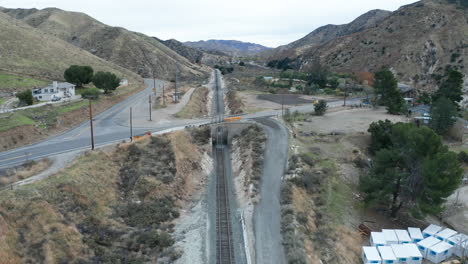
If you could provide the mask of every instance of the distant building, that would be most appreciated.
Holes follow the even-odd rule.
[[[414,98],[415,93],[415,89],[408,85],[402,83],[398,83],[398,87],[401,92],[402,93],[404,97],[409,98]]]
[[[33,89],[32,92],[34,98],[39,101],[48,101],[59,100],[62,98],[75,96],[75,85],[67,82],[59,82],[55,81],[50,85],[48,86],[43,88]]]
[[[128,86],[129,84],[129,83],[128,79],[125,79],[125,78],[121,80],[119,84],[121,86]]]
[[[419,105],[409,108],[408,111],[409,113],[411,118],[413,118],[414,122],[419,125],[429,125],[430,121],[431,121],[430,110],[430,106],[428,105]]]
[[[262,78],[266,81],[273,81],[273,77],[269,76],[265,76]]]

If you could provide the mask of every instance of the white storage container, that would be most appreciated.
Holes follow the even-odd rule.
[[[434,236],[436,234],[443,229],[441,228],[443,227],[439,227],[441,226],[430,224],[427,228],[423,230],[423,237],[426,238],[430,236]]]
[[[395,263],[402,264],[406,264],[408,263],[409,255],[406,249],[405,250],[405,245],[401,244],[392,244],[391,247],[397,260],[397,262]]]
[[[394,231],[397,236],[399,244],[407,244],[412,242],[412,241],[407,231],[406,230],[398,229],[394,230]]]
[[[391,247],[389,246],[379,246],[378,248],[382,261],[383,264],[396,264],[397,262],[397,260],[395,256]]]
[[[457,234],[457,232],[449,228],[446,228],[436,234],[435,237],[436,237],[441,240],[447,242],[447,239]]]
[[[452,253],[452,250],[453,246],[443,241],[437,244],[436,244],[429,248],[428,253],[426,257],[428,260],[434,263],[438,263],[442,262],[451,257]]]
[[[455,255],[461,258],[462,257],[467,257],[468,255],[468,236],[467,236],[463,234],[458,234],[456,235],[451,237],[447,239],[447,243],[448,243],[453,246],[452,250],[454,255]]]
[[[394,244],[398,244],[398,239],[394,230],[384,229],[382,229],[382,232],[384,236],[386,243],[386,245],[390,246],[390,245]]]
[[[382,262],[381,258],[378,251],[376,247],[363,247],[362,257],[363,261],[364,264],[381,264]]]
[[[423,260],[423,257],[416,244],[411,243],[409,244],[404,244],[405,249],[406,249],[409,256],[407,264],[421,264]]]
[[[425,258],[427,257],[428,249],[432,246],[441,242],[442,241],[434,237],[431,236],[417,243],[417,246],[423,257]]]
[[[371,232],[370,242],[371,246],[377,247],[380,246],[385,246],[386,244],[385,238],[382,232]]]
[[[420,229],[420,228],[409,227],[408,230],[408,232],[413,243],[417,243],[422,240],[424,239],[424,238]]]

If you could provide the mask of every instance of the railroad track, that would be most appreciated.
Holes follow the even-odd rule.
[[[231,218],[230,214],[229,195],[226,175],[225,158],[225,154],[227,142],[227,134],[225,128],[221,125],[214,129],[213,139],[213,146],[216,163],[216,243],[216,264],[234,264],[235,262],[232,238]],[[215,79],[216,90],[215,95],[216,100],[215,105],[215,114],[218,122],[222,121],[224,113],[224,105],[223,98],[219,89],[219,79],[218,72],[216,72]]]

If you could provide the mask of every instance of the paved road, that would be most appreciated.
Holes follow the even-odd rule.
[[[0,169],[10,167],[21,164],[28,160],[34,160],[59,154],[84,149],[91,149],[91,144],[89,126],[89,121],[87,121],[64,133],[54,136],[35,144],[0,153]],[[94,118],[95,136],[95,143],[96,147],[124,140],[128,140],[130,136],[129,125],[125,126],[118,117],[129,111],[129,107],[135,107],[143,105],[147,105],[148,95],[152,93],[153,86],[153,80],[145,80],[148,88],[117,104]],[[134,135],[142,134],[148,131],[155,132],[182,126],[193,125],[198,125],[210,123],[211,118],[186,121],[176,121],[164,124],[155,124],[154,126],[140,127],[134,127],[133,132]],[[243,117],[247,119],[263,117],[276,116],[282,113],[280,110],[270,110],[247,115]],[[292,107],[290,111],[301,111],[308,112],[313,111],[313,105],[303,105],[305,106]],[[328,102],[329,107],[336,107],[341,105],[342,101]],[[160,93],[163,82],[158,80],[156,83],[157,93]],[[348,104],[359,103],[360,99],[353,99],[348,101]]]
[[[267,134],[267,138],[264,161],[264,167],[260,189],[261,197],[260,202],[256,205],[254,215],[255,248],[256,254],[256,264],[264,264],[274,263],[281,264],[286,262],[284,250],[282,243],[282,236],[280,231],[281,221],[280,194],[281,185],[288,157],[288,133],[285,127],[272,119],[263,118],[255,120],[263,125]]]

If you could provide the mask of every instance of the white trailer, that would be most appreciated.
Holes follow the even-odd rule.
[[[397,260],[397,262],[395,263],[402,264],[406,264],[408,263],[409,255],[406,249],[405,250],[405,245],[401,244],[392,244],[391,247]]]
[[[409,227],[408,230],[408,232],[413,243],[417,243],[422,240],[424,239],[424,238],[420,229],[420,228]]]
[[[451,237],[447,239],[447,243],[448,243],[453,246],[452,250],[454,255],[455,255],[461,258],[464,257],[468,257],[468,236],[463,234],[458,234],[456,235]]]
[[[437,233],[435,237],[436,237],[441,240],[447,242],[447,239],[457,234],[457,232],[449,228],[447,228]]]
[[[426,238],[431,236],[435,236],[438,232],[442,230],[442,227],[441,227],[437,225],[432,224],[427,227],[427,228],[423,230],[423,237]]]
[[[408,244],[404,244],[404,248],[406,249],[409,256],[407,264],[421,264],[423,260],[423,257],[421,253],[416,245],[412,243]]]
[[[382,259],[382,263],[387,264],[395,264],[397,263],[397,259],[394,254],[392,248],[389,246],[381,246],[377,247],[379,252]]]
[[[371,246],[377,247],[382,246],[388,245],[386,243],[386,242],[385,238],[382,232],[371,232],[370,241]]]
[[[376,247],[363,247],[362,257],[363,261],[364,264],[382,264],[382,260]]]
[[[432,246],[441,242],[442,241],[434,237],[431,236],[417,243],[417,246],[423,257],[425,258],[427,257],[428,249]]]
[[[386,243],[386,245],[390,246],[390,245],[394,244],[398,244],[398,239],[394,230],[386,229],[382,229],[382,232],[384,236]]]
[[[395,229],[394,231],[397,236],[399,245],[400,244],[407,244],[412,242],[412,241],[407,231],[405,230],[399,229]]]
[[[442,262],[451,257],[452,253],[452,250],[453,246],[443,241],[430,247],[427,254],[426,259],[434,263],[438,263]]]

